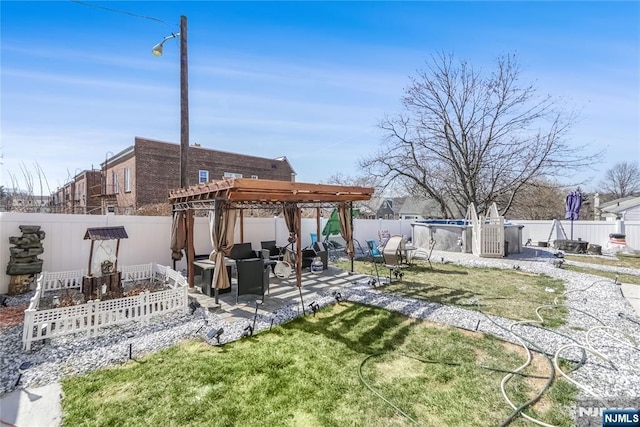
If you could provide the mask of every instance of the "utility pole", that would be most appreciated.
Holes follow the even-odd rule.
[[[188,90],[188,72],[187,27],[187,17],[183,15],[180,18],[180,94],[181,112],[180,149],[180,184],[181,188],[187,188],[189,185],[188,171],[189,133],[189,113]]]
[[[163,45],[167,40],[180,37],[180,187],[185,188],[189,186],[188,172],[189,132],[189,116],[188,87],[188,51],[187,28],[187,17],[183,15],[180,18],[180,32],[164,37],[162,41],[154,46],[152,50],[153,54],[158,57],[162,55]]]

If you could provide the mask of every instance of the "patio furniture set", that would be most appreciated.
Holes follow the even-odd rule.
[[[292,255],[292,250],[287,246],[277,246],[276,241],[271,241],[261,241],[261,251],[256,251],[252,249],[251,243],[238,243],[234,244],[229,254],[225,259],[226,272],[231,286],[225,289],[215,289],[213,281],[216,263],[209,259],[210,255],[196,255],[195,268],[195,274],[200,276],[201,293],[216,299],[216,305],[218,302],[218,294],[231,292],[235,277],[235,285],[237,286],[236,303],[241,295],[258,295],[264,298],[265,294],[269,294],[270,275],[285,279],[292,273],[293,269],[291,265],[296,260]],[[328,266],[328,260],[327,251],[321,243],[316,242],[310,247],[302,250],[302,268],[311,270],[315,260],[319,260],[322,264],[322,270],[326,270]]]

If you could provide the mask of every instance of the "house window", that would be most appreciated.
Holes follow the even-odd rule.
[[[251,175],[251,179],[258,179],[258,175]]]
[[[225,172],[224,171],[223,178],[242,178],[243,176],[243,175],[239,173]]]
[[[124,171],[124,191],[127,192],[131,192],[130,172],[130,168],[125,168]]]
[[[113,194],[115,194],[119,193],[119,189],[118,176],[116,171],[113,171],[112,174],[112,178]]]
[[[209,181],[209,172],[206,170],[199,170],[199,184],[201,184],[205,183]]]

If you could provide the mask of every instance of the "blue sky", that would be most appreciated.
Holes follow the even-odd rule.
[[[376,125],[384,115],[399,112],[404,87],[430,56],[444,50],[488,70],[498,55],[516,52],[523,71],[523,83],[534,82],[540,93],[561,97],[569,108],[582,112],[571,134],[572,143],[606,149],[605,159],[593,170],[584,171],[573,178],[588,181],[588,190],[618,161],[640,161],[640,2],[338,2],[87,2],[96,5],[160,19],[163,23],[66,1],[54,2],[1,1],[1,35],[1,121],[2,167],[0,185],[13,188],[12,176],[23,187],[23,169],[37,181],[36,163],[40,166],[52,191],[82,169],[98,168],[105,157],[131,146],[136,136],[179,143],[179,40],[167,41],[162,58],[152,56],[151,47],[172,32],[177,32],[181,13],[188,17],[190,122],[190,141],[204,147],[267,157],[287,156],[302,182],[324,181],[337,172],[356,176],[358,158],[375,151],[383,137]]]

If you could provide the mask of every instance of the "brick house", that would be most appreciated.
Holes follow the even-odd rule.
[[[105,160],[101,165],[105,178],[102,195],[105,208],[110,211],[116,211],[121,214],[129,214],[142,206],[167,202],[169,191],[180,187],[180,145],[135,136],[135,144]],[[282,157],[273,159],[227,152],[202,147],[198,145],[191,145],[189,149],[188,156],[189,160],[188,177],[190,185],[222,179],[224,177],[237,177],[291,181],[295,181],[295,172],[286,158]]]
[[[101,209],[100,196],[102,192],[102,172],[98,170],[85,170],[75,176],[74,207],[73,212],[83,214],[101,214]]]
[[[98,170],[85,170],[77,174],[77,175],[63,186],[57,189],[52,195],[50,204],[52,212],[61,213],[89,214],[101,214],[101,207],[100,196],[102,192],[102,171]]]

